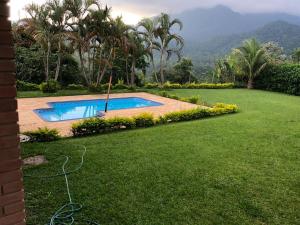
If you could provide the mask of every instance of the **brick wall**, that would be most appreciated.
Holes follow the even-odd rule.
[[[18,115],[16,111],[17,105],[16,101],[15,74],[14,54],[11,31],[11,25],[7,18],[9,14],[9,9],[7,5],[7,0],[0,0],[0,225],[25,225],[24,196],[22,180],[21,164],[18,132],[19,128],[17,123],[18,119]]]

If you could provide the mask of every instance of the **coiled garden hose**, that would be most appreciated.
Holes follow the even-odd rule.
[[[61,207],[52,215],[50,220],[48,224],[46,225],[72,225],[80,221],[77,220],[75,220],[75,214],[79,213],[82,210],[83,206],[82,204],[74,203],[72,199],[70,190],[69,186],[68,175],[78,171],[82,168],[84,161],[84,157],[86,153],[87,150],[85,146],[82,146],[84,150],[81,156],[81,161],[79,165],[74,169],[70,171],[66,171],[66,167],[69,161],[69,156],[65,156],[65,160],[62,166],[62,172],[54,175],[44,176],[39,176],[25,175],[24,177],[36,178],[41,179],[49,179],[64,176],[69,202],[65,204]],[[100,225],[100,224],[85,218],[84,218],[80,220],[89,225]]]

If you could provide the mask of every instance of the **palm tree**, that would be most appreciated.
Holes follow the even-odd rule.
[[[248,77],[248,82],[247,86],[249,90],[253,88],[253,82],[254,78],[258,76],[266,66],[267,64],[265,53],[264,49],[256,39],[249,39],[245,41],[244,41],[243,45],[239,48],[233,50],[233,54],[237,57],[237,59],[242,71],[243,71],[244,75]]]
[[[46,83],[49,79],[49,59],[51,51],[51,47],[53,40],[54,35],[52,30],[51,29],[51,25],[49,22],[49,16],[50,12],[48,8],[44,5],[39,6],[39,5],[33,3],[31,4],[30,4],[25,7],[25,11],[29,14],[30,18],[26,18],[21,21],[21,23],[23,23],[26,30],[28,32],[33,36],[36,41],[41,47],[44,51],[44,56],[45,78]]]
[[[90,22],[90,14],[93,8],[99,9],[100,5],[97,0],[91,0],[87,1],[83,0],[65,0],[66,8],[69,14],[69,18],[67,24],[67,26],[72,30],[68,33],[68,37],[72,44],[78,52],[80,62],[81,70],[85,79],[87,84],[90,85],[92,84],[92,77],[93,75],[91,71],[91,56],[92,40],[95,36],[95,32],[89,28]]]
[[[154,50],[159,51],[159,46],[161,46],[157,42],[155,38],[155,34],[157,26],[157,20],[152,19],[148,18],[146,18],[139,22],[138,26],[138,30],[141,30],[140,33],[142,36],[145,43],[148,54],[149,57],[151,62],[152,68],[156,82],[158,83],[159,82],[157,76],[156,67],[154,61]]]
[[[155,37],[159,39],[160,59],[160,75],[161,83],[163,84],[165,80],[164,77],[164,69],[167,62],[173,54],[176,54],[179,59],[180,59],[182,49],[184,45],[184,41],[182,37],[177,34],[173,33],[172,32],[174,25],[178,25],[180,30],[181,30],[183,26],[181,21],[177,19],[171,20],[170,16],[168,14],[162,13],[157,19],[158,26],[156,30],[155,31]]]
[[[135,84],[136,68],[137,60],[141,58],[146,56],[148,52],[147,51],[144,46],[142,42],[142,39],[137,31],[133,30],[129,35],[129,50],[131,61],[131,72],[130,85],[133,87]]]
[[[128,37],[129,31],[133,29],[131,26],[127,25],[123,22],[122,17],[118,17],[115,19],[111,19],[110,17],[110,21],[109,32],[106,41],[107,47],[108,45],[109,51],[108,64],[110,68],[113,68],[114,62],[116,55],[117,49],[127,48],[128,42]],[[101,76],[100,83],[103,76],[105,71],[104,70]],[[128,64],[128,57],[127,59],[126,58]]]
[[[66,33],[65,30],[66,22],[69,18],[68,19],[68,15],[66,12],[66,8],[65,1],[55,0],[51,0],[46,3],[46,7],[48,7],[49,13],[50,11],[49,17],[51,20],[51,26],[53,29],[55,43],[57,44],[57,63],[55,75],[54,79],[57,81],[60,72],[62,53],[62,47],[64,39]]]
[[[293,57],[295,61],[299,64],[300,64],[300,48],[298,48],[294,50]]]
[[[109,39],[111,35],[111,17],[110,15],[111,9],[106,6],[103,9],[99,6],[97,10],[91,10],[88,20],[90,32],[93,34],[92,43],[93,52],[92,57],[92,74],[96,73],[96,86],[99,85],[107,69],[110,65],[109,61],[111,56],[110,52]],[[96,70],[95,65],[99,65]]]

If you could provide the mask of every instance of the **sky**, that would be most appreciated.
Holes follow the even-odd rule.
[[[221,4],[229,7],[238,12],[242,13],[265,12],[283,12],[300,16],[300,0],[104,0],[102,4],[106,4],[113,9],[112,15],[115,16],[122,15],[125,22],[131,24],[135,24],[144,17],[150,17],[159,14],[160,12],[175,13],[179,13],[185,10],[201,7],[202,8],[209,8]],[[17,20],[21,17],[24,17],[23,9],[25,5],[32,2],[39,3],[45,2],[45,0],[11,0],[11,20]]]

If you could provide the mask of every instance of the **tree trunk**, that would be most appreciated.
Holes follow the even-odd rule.
[[[56,70],[55,75],[55,81],[57,81],[59,76],[61,63],[61,43],[59,40],[58,47],[58,57]]]
[[[164,76],[163,65],[164,67],[163,62],[163,56],[164,52],[162,49],[160,59],[160,71],[161,85],[165,84],[164,83]]]
[[[127,56],[125,60],[126,64],[126,78],[127,84],[129,87],[129,80],[128,67],[128,58]]]
[[[98,86],[101,82],[104,76],[107,69],[107,64],[105,64],[103,70],[101,71],[100,69],[99,72],[97,79],[96,85]],[[112,56],[113,49],[111,49],[110,54],[108,60],[109,61],[111,60]]]
[[[88,78],[87,77],[84,64],[83,59],[81,48],[80,46],[79,49],[79,55],[81,67],[81,70],[86,81],[87,85],[91,85]]]
[[[247,86],[248,89],[253,89],[253,78],[249,78]]]
[[[154,76],[157,84],[158,83],[159,83],[156,70],[155,66],[154,61],[155,60],[151,59],[153,70]]]
[[[48,39],[47,47],[48,45],[47,50],[46,59],[45,72],[45,74],[46,72],[45,77],[47,83],[49,79],[49,62],[50,52],[51,44],[49,40]]]
[[[135,71],[136,61],[134,57],[132,60],[132,66],[131,71],[132,69],[131,74],[131,87],[133,87],[135,83]]]

